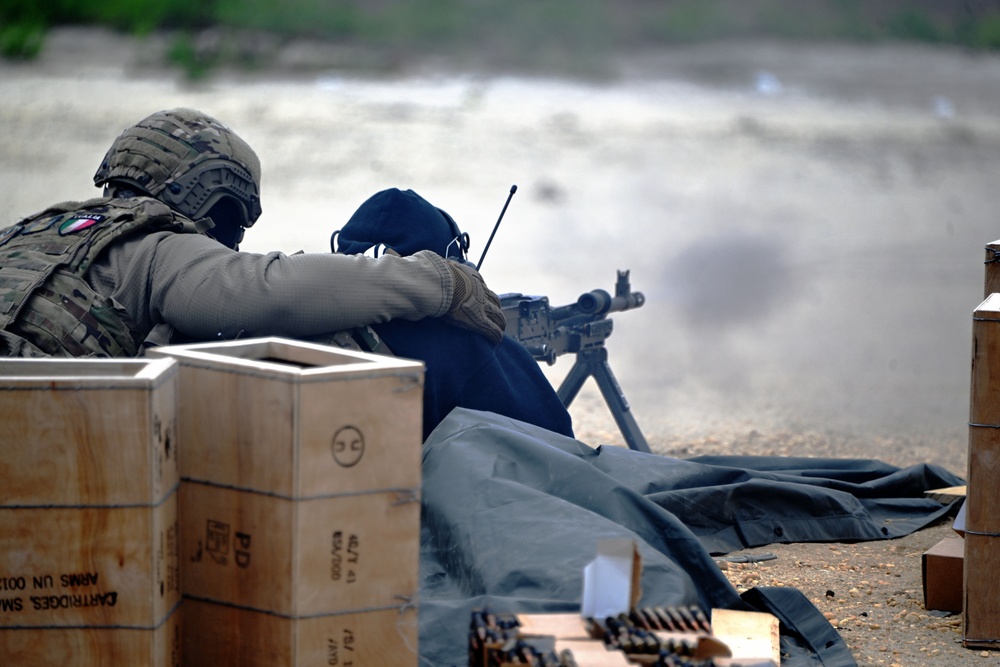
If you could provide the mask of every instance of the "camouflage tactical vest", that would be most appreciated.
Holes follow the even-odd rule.
[[[92,289],[85,280],[89,268],[111,242],[143,229],[194,232],[194,223],[176,214],[166,205],[154,199],[142,197],[130,199],[98,199],[60,204],[0,231],[0,356],[132,357],[137,355],[146,332],[140,331],[122,307]]]

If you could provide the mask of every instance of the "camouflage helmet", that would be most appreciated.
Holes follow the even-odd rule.
[[[123,132],[112,144],[94,177],[95,184],[99,187],[112,182],[130,185],[162,201],[194,221],[202,219],[215,204],[226,198],[235,202],[242,211],[241,227],[251,227],[261,213],[259,194],[260,172],[259,159],[249,145],[219,121],[201,112],[190,109],[174,109],[154,113]]]

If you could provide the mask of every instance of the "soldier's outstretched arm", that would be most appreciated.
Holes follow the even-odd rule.
[[[310,336],[400,318],[410,320],[449,315],[492,340],[503,334],[502,313],[497,320],[499,303],[477,275],[457,275],[452,263],[431,252],[420,252],[408,257],[371,257],[310,253],[287,255],[277,252],[262,254],[235,252],[206,237],[190,234],[158,233],[117,244],[96,270],[95,279],[113,280],[118,286],[113,296],[144,326],[167,323],[187,336],[201,340],[269,335]]]

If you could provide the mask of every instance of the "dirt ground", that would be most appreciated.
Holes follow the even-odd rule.
[[[758,586],[792,586],[802,591],[840,632],[859,665],[882,665],[904,667],[919,665],[994,665],[999,660],[996,652],[966,649],[962,645],[962,615],[924,609],[921,574],[921,554],[945,536],[956,536],[949,524],[943,523],[887,543],[774,545],[739,552],[752,555],[773,554],[777,559],[751,564],[724,564],[728,578],[739,591]]]
[[[641,310],[617,314],[608,347],[612,368],[653,451],[672,456],[731,453],[880,459],[899,466],[930,462],[965,476],[971,315],[982,299],[984,245],[1000,237],[994,201],[1000,165],[1000,56],[896,45],[874,47],[727,43],[686,47],[622,58],[617,79],[589,82],[466,71],[418,62],[399,72],[360,76],[336,68],[336,55],[317,45],[290,45],[276,70],[254,73],[224,72],[195,87],[156,66],[162,42],[133,42],[93,31],[69,30],[55,33],[38,63],[0,63],[0,209],[10,223],[53,202],[95,196],[90,177],[116,133],[156,108],[196,106],[228,122],[257,148],[264,166],[263,217],[247,236],[243,250],[327,251],[329,235],[369,194],[386,187],[412,188],[451,213],[471,235],[476,261],[512,183],[519,187],[482,271],[494,291],[545,294],[558,306],[593,288],[612,289],[617,269],[629,269],[632,287],[648,298]],[[735,586],[796,585],[836,624],[861,665],[939,666],[1000,664],[1000,655],[961,648],[961,618],[923,610],[919,554],[952,531],[943,523],[896,541],[852,545],[803,544],[766,546],[778,559],[727,570]],[[597,390],[589,383],[571,407],[579,439],[595,445],[624,443]],[[564,358],[546,372],[559,383],[572,360]]]

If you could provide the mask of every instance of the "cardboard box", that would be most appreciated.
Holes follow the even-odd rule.
[[[182,445],[181,478],[297,499],[378,490],[419,488],[421,464],[423,363],[277,338],[265,338],[158,348],[150,354],[174,358],[180,363],[178,433]]]
[[[936,610],[954,612],[963,612],[963,579],[964,539],[960,537],[946,537],[922,554],[922,573],[924,593],[924,607],[929,610]]]
[[[256,493],[187,482],[181,488],[181,553],[183,594],[187,596],[261,610],[295,618],[312,615],[398,607],[403,600],[415,601],[419,583],[420,502],[417,490],[362,494],[294,501]]]
[[[315,665],[416,667],[419,662],[417,609],[413,606],[404,605],[391,609],[295,619],[187,598],[182,608],[184,616],[184,667],[216,667],[236,664],[242,667],[311,667]]]
[[[0,504],[4,507],[50,506],[106,506],[156,504],[175,489],[179,481],[175,426],[177,364],[170,360],[50,359],[0,359],[0,447],[5,454],[0,459]]]
[[[603,539],[598,542],[595,558],[585,566],[583,576],[583,590],[580,615],[584,617],[599,617],[616,616],[621,613],[626,613],[636,605],[641,596],[641,579],[642,563],[637,544],[632,539]]]

